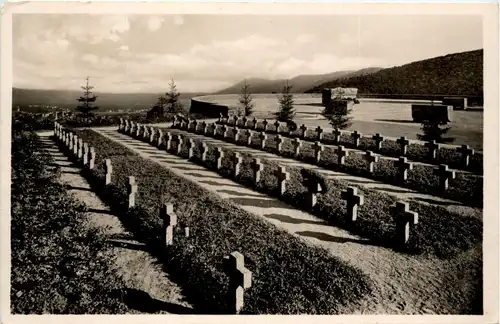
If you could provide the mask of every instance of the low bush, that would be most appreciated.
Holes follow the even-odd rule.
[[[124,225],[140,239],[153,246],[162,246],[162,221],[159,217],[159,208],[165,202],[173,202],[178,219],[178,230],[188,225],[191,234],[189,238],[179,234],[174,236],[174,245],[162,252],[162,262],[168,265],[167,269],[182,282],[183,289],[193,305],[207,313],[223,313],[227,311],[226,298],[229,280],[223,268],[223,257],[235,251],[241,252],[245,257],[245,265],[253,274],[252,287],[246,292],[243,314],[336,314],[340,312],[352,312],[360,298],[371,291],[371,280],[359,270],[331,255],[324,249],[307,245],[298,238],[243,210],[149,160],[142,158],[123,146],[91,130],[76,131],[77,135],[96,149],[96,168],[84,172],[103,200],[121,215]],[[127,190],[128,176],[135,176],[138,187],[135,208],[127,210]],[[103,187],[104,179],[103,159],[111,159],[113,167],[112,184]]]
[[[461,153],[450,147],[440,147],[435,160],[431,159],[428,149],[422,144],[413,143],[408,145],[406,157],[410,160],[417,162],[421,162],[435,165],[442,164],[448,164],[450,168],[461,169],[478,174],[483,174],[483,154],[477,152],[470,157],[470,161],[468,167],[463,167],[461,163]],[[351,132],[342,131],[342,135],[340,136],[339,143],[335,143],[335,136],[331,133],[323,133],[322,143],[327,144],[343,145],[348,148],[355,148],[353,138],[350,136]],[[386,156],[400,158],[400,146],[395,140],[389,139],[384,139],[381,143],[381,149],[379,153]],[[360,136],[358,149],[375,151],[376,147],[376,142],[370,137]],[[302,131],[298,129],[290,133],[286,126],[282,125],[277,132],[281,135],[294,138],[298,138]],[[317,141],[317,133],[315,129],[307,131],[305,139],[303,140],[312,142]],[[267,127],[266,133],[276,135],[277,131],[271,120]],[[243,125],[243,121],[238,121],[238,128],[250,128],[250,123]],[[261,120],[257,124],[257,131],[264,131],[264,125]],[[234,121],[230,120],[229,125],[234,125]],[[218,122],[218,124],[223,124],[228,122]]]
[[[290,173],[290,180],[287,181],[285,194],[279,198],[291,205],[310,212],[334,225],[347,229],[351,232],[370,239],[375,243],[409,253],[419,253],[435,255],[441,258],[448,258],[468,249],[482,240],[482,211],[476,208],[472,214],[463,212],[452,213],[444,207],[419,203],[415,201],[409,201],[410,209],[419,213],[419,223],[412,232],[409,241],[405,247],[399,246],[394,240],[395,224],[391,211],[391,207],[396,202],[394,197],[369,189],[360,187],[360,193],[364,195],[364,205],[358,208],[358,218],[354,225],[347,221],[345,216],[346,212],[345,203],[340,196],[341,191],[346,189],[348,185],[346,181],[325,178],[318,174],[329,187],[326,191],[318,195],[318,203],[311,212],[305,201],[306,188],[299,167],[286,166],[286,170]],[[260,158],[264,166],[260,181],[255,189],[264,193],[276,196],[278,183],[274,173],[279,165],[275,162]],[[251,168],[252,158],[251,154],[244,154],[239,176],[236,181],[254,188],[253,173]],[[226,177],[232,177],[233,167],[232,159],[234,151],[226,147],[220,174]],[[196,158],[192,160],[200,162],[200,151],[198,147],[204,138],[174,129],[165,129],[164,133],[169,130],[172,134],[181,134],[186,138],[194,138],[198,146],[194,151]],[[214,144],[206,144],[210,147],[205,165],[209,168],[215,168]],[[187,158],[186,139],[180,155]],[[174,153],[176,146],[175,144],[170,152]]]
[[[124,313],[129,310],[123,301],[125,290],[121,278],[117,277],[111,264],[112,260],[103,233],[95,229],[90,230],[84,214],[84,207],[68,195],[64,187],[57,182],[57,172],[47,168],[53,161],[47,152],[43,150],[41,141],[35,133],[23,131],[19,123],[13,130],[12,138],[11,203],[11,312],[17,314],[113,314]]]
[[[439,191],[439,177],[433,173],[437,166],[420,164],[413,164],[413,170],[408,171],[408,180],[403,184],[397,180],[397,169],[394,165],[394,160],[380,158],[379,162],[375,163],[373,173],[367,172],[367,164],[363,155],[352,152],[345,159],[345,164],[341,166],[337,164],[338,157],[335,151],[336,147],[332,146],[326,146],[321,154],[320,162],[317,165],[324,168],[332,170],[365,177],[387,183],[405,187],[421,192],[446,198],[459,201],[467,205],[481,207],[483,203],[483,177],[475,175],[471,173],[456,172],[456,179],[450,180],[448,189],[444,192]],[[293,155],[294,149],[290,138],[283,137],[283,143],[281,153],[276,148],[276,139],[277,135],[272,134],[268,134],[266,144],[265,151],[286,157],[295,158]],[[311,142],[303,142],[299,155],[296,159],[316,165],[314,158],[314,152]],[[260,149],[260,140],[255,132],[250,147]],[[247,146],[247,136],[240,132],[239,141],[234,144]],[[220,126],[215,137],[229,142],[229,138],[222,138],[223,132]],[[234,138],[232,129],[229,137]],[[211,125],[209,132],[214,131]]]

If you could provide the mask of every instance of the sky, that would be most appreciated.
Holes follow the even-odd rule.
[[[14,14],[13,19],[13,72],[14,86],[22,88],[78,90],[88,75],[97,92],[164,92],[173,78],[180,92],[210,92],[220,90],[246,78],[290,78],[303,74],[318,74],[371,67],[392,67],[423,59],[482,48],[482,16],[402,15],[275,16],[239,15],[100,15],[78,14]]]

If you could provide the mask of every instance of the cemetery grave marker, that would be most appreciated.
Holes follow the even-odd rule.
[[[393,215],[396,220],[396,236],[397,242],[404,245],[408,242],[410,234],[410,228],[419,223],[418,222],[418,213],[409,210],[409,204],[405,202],[398,201],[393,208]]]
[[[300,139],[296,138],[295,137],[292,141],[292,142],[294,149],[294,157],[296,158],[298,157],[300,153],[300,149],[302,146],[302,141]]]
[[[105,185],[107,185],[111,184],[112,172],[112,164],[110,159],[105,159],[105,163],[104,167],[105,171]]]
[[[261,177],[261,173],[263,169],[264,165],[261,162],[259,158],[254,158],[252,162],[252,169],[254,173],[254,184],[257,185],[260,181]]]
[[[408,162],[406,157],[401,157],[396,161],[394,162],[394,166],[398,168],[398,172],[397,176],[398,180],[400,183],[404,183],[407,179],[408,174],[408,170],[412,170],[413,168],[413,164]]]
[[[438,176],[439,178],[439,191],[444,192],[448,189],[448,185],[449,179],[455,179],[455,171],[453,170],[449,170],[448,165],[444,164],[440,164],[438,168],[434,170],[434,174]]]
[[[338,164],[340,165],[344,165],[345,163],[345,158],[348,156],[348,152],[349,151],[345,150],[344,146],[340,145],[337,148],[337,150],[335,152],[338,157]]]
[[[461,147],[457,148],[457,151],[462,154],[462,163],[463,167],[467,167],[469,164],[470,160],[470,156],[474,155],[474,149],[468,147],[470,146],[466,145],[461,145]]]
[[[128,207],[131,208],[135,206],[135,195],[137,191],[137,185],[135,181],[135,177],[133,176],[129,176],[129,181],[127,186],[128,196]]]
[[[362,206],[364,203],[364,197],[360,194],[358,194],[357,189],[356,187],[348,187],[346,190],[341,192],[341,198],[346,201],[347,205],[346,207],[347,209],[347,216],[349,221],[352,222],[356,221],[357,217],[358,206]]]
[[[252,272],[244,267],[244,256],[238,252],[234,252],[224,258],[225,260],[227,272],[230,279],[228,297],[227,303],[229,308],[229,311],[234,314],[239,314],[244,304],[244,291],[252,286]]]
[[[439,148],[439,144],[437,144],[435,140],[433,140],[425,143],[424,146],[429,149],[429,155],[431,160],[435,160],[437,156],[437,152]]]
[[[368,169],[370,173],[373,173],[374,167],[374,163],[377,163],[379,159],[379,157],[375,155],[374,155],[372,151],[366,151],[365,156],[365,160],[367,161],[368,165]]]
[[[400,146],[400,156],[403,156],[407,154],[407,148],[409,144],[409,140],[405,137],[401,137],[397,140],[396,141]]]
[[[359,144],[359,141],[361,137],[361,134],[356,131],[353,131],[351,134],[351,136],[353,140],[353,144],[355,148],[358,148]]]
[[[239,174],[240,170],[240,167],[242,163],[243,159],[241,156],[242,155],[238,152],[235,152],[234,155],[233,159],[234,167],[233,177],[236,179]]]
[[[380,151],[381,147],[381,144],[384,139],[385,138],[378,133],[376,133],[373,137],[372,135],[372,139],[375,140],[375,150],[376,152]]]
[[[173,245],[174,228],[177,224],[177,216],[174,210],[173,204],[163,204],[160,208],[160,217],[163,222],[163,227],[165,235],[164,240],[166,246],[170,246]]]
[[[287,173],[286,170],[284,166],[278,166],[278,168],[275,172],[278,182],[278,191],[280,195],[284,195],[284,194],[286,190],[286,181],[290,179],[290,175],[288,171]]]

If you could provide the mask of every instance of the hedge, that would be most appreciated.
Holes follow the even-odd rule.
[[[395,225],[391,210],[396,200],[394,197],[374,190],[360,187],[360,191],[364,196],[364,204],[358,208],[358,218],[354,225],[346,220],[345,202],[340,198],[340,192],[350,186],[348,182],[336,179],[328,179],[316,173],[327,184],[328,190],[318,195],[318,203],[311,212],[305,200],[306,187],[303,183],[300,167],[287,166],[286,171],[290,173],[290,178],[287,182],[286,191],[283,196],[277,194],[278,183],[274,174],[278,167],[277,163],[263,158],[259,158],[264,165],[259,185],[254,186],[251,154],[242,154],[243,160],[237,181],[264,193],[278,197],[292,206],[308,211],[319,217],[328,221],[331,225],[345,228],[353,233],[369,239],[374,243],[393,248],[404,253],[434,255],[443,258],[450,258],[463,251],[467,250],[482,240],[482,210],[467,208],[453,212],[442,206],[430,205],[411,200],[409,204],[411,210],[418,212],[419,216],[419,223],[413,231],[406,246],[401,246],[394,241]],[[201,154],[199,146],[203,139],[198,136],[177,130],[167,130],[174,134],[181,134],[185,138],[193,138],[197,144],[194,149],[195,158],[191,160],[201,164],[211,169],[215,169],[216,158],[213,152],[214,145],[206,144],[211,148],[207,154],[207,161],[203,164],[200,160]],[[234,151],[224,147],[225,155],[222,161],[223,165],[219,172],[225,177],[232,178],[233,162]],[[189,155],[185,139],[180,156],[185,157]],[[177,148],[172,146],[171,153]]]
[[[429,155],[428,149],[422,144],[416,143],[412,143],[408,145],[406,157],[411,161],[420,162],[437,165],[442,164],[448,164],[451,168],[466,170],[478,174],[483,174],[483,154],[478,152],[471,156],[468,167],[463,167],[461,163],[461,154],[453,148],[441,146],[437,152],[436,159],[432,160]],[[359,140],[359,146],[355,148],[353,138],[349,135],[353,132],[341,131],[342,135],[340,136],[338,145],[342,145],[348,148],[354,148],[365,151],[370,150],[375,151],[376,147],[376,143],[371,136],[361,136]],[[379,153],[385,156],[400,158],[400,145],[393,139],[384,139],[381,143],[381,149]],[[286,126],[281,125],[278,131],[280,135],[297,139],[303,132],[299,129],[294,131],[290,134]],[[334,135],[331,133],[324,132],[321,143],[326,144],[337,145]],[[313,142],[317,141],[317,133],[315,128],[311,129],[310,126],[303,140]],[[266,133],[271,134],[276,134],[276,128],[273,121],[268,122]],[[257,131],[264,131],[264,125],[260,119],[257,123]],[[250,129],[249,125],[244,126],[242,121],[239,121],[238,128]],[[234,120],[229,124],[225,121],[223,122],[219,121],[218,124],[234,125]]]
[[[90,230],[84,214],[85,207],[68,195],[63,185],[57,182],[58,172],[47,168],[54,161],[42,147],[41,141],[35,133],[22,131],[22,127],[15,127],[12,135],[11,210],[11,313],[18,314],[115,314],[130,312],[123,300],[125,292],[124,284],[111,265],[113,261],[102,232],[95,229]]]
[[[192,233],[188,239],[183,235],[174,235],[174,245],[158,253],[167,270],[178,279],[191,304],[206,313],[227,313],[226,297],[228,286],[228,278],[223,268],[223,257],[235,251],[241,252],[245,257],[245,265],[253,273],[252,286],[245,294],[245,303],[241,314],[332,314],[353,312],[360,298],[371,292],[372,283],[365,274],[330,254],[326,250],[306,244],[300,239],[245,211],[151,161],[143,158],[121,145],[91,130],[75,131],[82,140],[95,148],[96,156],[96,168],[84,171],[94,190],[120,214],[125,227],[131,231],[141,240],[152,246],[160,247],[164,245],[161,239],[162,222],[158,214],[160,205],[165,202],[173,202],[175,211],[178,216],[178,230],[187,225]],[[138,192],[136,196],[136,207],[128,210],[126,183],[131,175],[136,177]],[[105,176],[103,162],[106,158],[111,159],[113,167],[112,184],[103,186]]]
[[[321,160],[317,165],[326,169],[364,177],[399,186],[403,186],[416,191],[454,200],[459,201],[469,206],[482,207],[483,203],[483,177],[475,175],[471,173],[460,172],[456,172],[456,178],[449,181],[449,188],[444,192],[439,191],[439,177],[433,173],[437,166],[430,165],[414,164],[412,170],[408,172],[408,180],[402,185],[397,179],[397,169],[394,165],[394,160],[380,158],[378,162],[374,164],[374,173],[367,172],[367,164],[363,155],[351,152],[345,159],[345,165],[338,165],[337,160],[336,147],[332,146],[325,146],[324,150],[321,154]],[[286,157],[293,158],[293,146],[290,138],[283,137],[283,143],[281,152],[277,151],[275,143],[276,135],[269,134],[266,143],[266,147],[262,150],[278,155]],[[303,142],[299,155],[297,159],[304,162],[316,165],[314,158],[314,151],[310,142]],[[260,140],[257,136],[258,133],[254,133],[250,147],[260,149]],[[241,133],[238,142],[230,141],[235,144],[247,146],[247,136]],[[228,138],[222,139],[222,131],[219,126],[215,138],[229,142]],[[213,126],[209,126],[208,131],[213,134]],[[229,135],[234,138],[233,134]]]

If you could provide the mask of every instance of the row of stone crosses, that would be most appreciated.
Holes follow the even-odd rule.
[[[173,135],[169,132],[164,136],[161,130],[133,123],[129,123],[130,128],[126,128],[127,122],[123,122],[123,126],[119,126],[119,131],[137,139],[149,142],[151,145],[160,147],[165,139],[165,149],[168,150],[174,148],[175,153],[180,154],[184,142],[181,134],[177,134],[177,148],[172,147]],[[396,224],[396,242],[403,246],[408,243],[410,236],[410,227],[418,224],[418,213],[409,210],[409,203],[400,201],[393,206],[392,211]],[[364,205],[364,198],[356,187],[349,187],[341,193],[341,197],[346,203],[346,213],[347,221],[351,223],[355,223],[358,212],[358,207]],[[304,184],[308,190],[308,206],[311,210],[315,207],[317,200],[317,195],[324,191],[323,184],[319,177],[312,175],[304,176]],[[283,166],[279,166],[274,173],[278,181],[278,194],[281,196],[285,195],[286,189],[286,182],[290,179],[290,175]],[[260,181],[262,172],[264,167],[259,158],[253,158],[251,166],[253,173],[253,179],[255,187]],[[242,158],[240,152],[234,152],[233,163],[233,173],[232,175],[235,181],[239,173],[242,162]],[[216,172],[222,168],[222,159],[224,156],[224,151],[219,147],[214,147],[214,153],[216,160]],[[193,149],[196,145],[193,138],[188,138],[186,143],[188,148],[188,159],[194,158]],[[201,153],[201,162],[205,163],[209,146],[202,140],[200,149]],[[158,137],[156,141],[154,136],[150,135],[158,133]]]
[[[154,128],[150,126],[141,125],[127,120],[121,120],[119,128],[125,130],[125,132],[133,132],[137,136],[142,132],[144,136],[150,136],[150,143],[156,135]],[[449,179],[455,179],[456,175],[455,170],[450,170],[447,164],[441,164],[434,172],[439,178],[439,190],[443,193],[449,188]],[[398,170],[398,182],[403,183],[408,179],[408,171],[413,170],[413,164],[406,159],[408,158],[401,156],[398,160],[394,162],[395,166]],[[379,157],[369,150],[364,155],[370,173],[374,173],[374,164],[379,161]],[[345,164],[345,159],[349,153],[343,145],[339,145],[335,151],[337,157],[337,164],[341,166]],[[203,134],[214,136],[217,134],[218,126],[216,123],[208,124],[204,122]],[[316,163],[319,163],[324,146],[318,141],[313,144],[313,147]],[[302,145],[302,141],[297,138],[292,138],[292,144],[294,147],[294,157],[298,158]],[[259,136],[260,142],[259,149],[265,149],[267,142],[267,134],[261,132]],[[276,150],[281,153],[283,142],[283,137],[277,134],[276,141]],[[252,141],[253,131],[246,129],[247,144],[249,147]],[[172,138],[171,134],[167,133],[166,141],[167,149],[170,149]],[[229,128],[221,125],[223,132],[223,137],[228,139],[228,134]],[[197,131],[196,124],[191,128],[188,123],[186,127],[180,126],[188,131]],[[239,132],[236,126],[235,135],[233,139],[236,143],[239,139]],[[212,125],[214,129],[210,135],[207,130]],[[163,133],[157,138],[162,142]],[[180,125],[174,121],[174,127]],[[183,140],[178,138],[178,143]]]
[[[244,291],[252,286],[252,272],[245,267],[243,254],[236,251],[225,257],[224,258],[224,263],[230,282],[227,300],[228,310],[230,313],[239,314],[244,304]],[[65,146],[66,150],[76,158],[82,162],[83,166],[89,169],[94,169],[96,156],[94,147],[91,147],[74,133],[65,129],[61,124],[55,122],[54,135],[57,141]],[[166,247],[173,245],[174,241],[173,239],[177,222],[177,217],[172,203],[164,203],[160,208],[160,217],[163,221],[164,242]],[[137,192],[137,184],[134,176],[128,176],[129,181],[127,186],[128,196],[128,209],[135,207],[135,196]],[[112,174],[113,173],[111,159],[104,159],[105,181],[105,186],[111,184]],[[189,238],[189,227],[184,227],[184,235]]]
[[[233,120],[232,124],[229,123],[230,117],[226,118],[221,114],[217,123],[223,125],[238,126],[256,131],[258,123],[262,123],[264,133],[269,132],[268,125],[270,124],[267,119],[259,120],[254,117],[251,121],[246,117],[233,116],[231,119]],[[468,167],[470,161],[470,157],[474,155],[474,150],[467,145],[462,145],[455,148],[461,155],[461,163],[464,168]],[[191,118],[191,120],[174,116],[174,120],[173,127],[178,127],[182,129],[190,129],[192,124],[196,131],[197,121]],[[428,149],[429,156],[431,160],[435,160],[440,146],[435,140],[424,142],[424,146]],[[410,141],[407,137],[402,136],[395,141],[399,145],[400,149],[399,153],[401,157],[407,154]],[[371,137],[375,142],[375,152],[380,152],[384,137],[378,133]],[[362,134],[355,130],[350,135],[353,141],[352,146],[356,150],[359,146]],[[299,138],[304,140],[309,129],[304,123],[298,128],[300,129]],[[322,142],[324,130],[320,125],[314,131],[316,134],[316,141]],[[334,136],[334,144],[339,143],[342,132],[338,129],[333,129],[332,133]],[[281,126],[281,121],[275,120],[274,125],[277,133]],[[202,121],[202,129],[205,129],[206,124]],[[289,130],[289,134],[291,137],[294,130]]]

